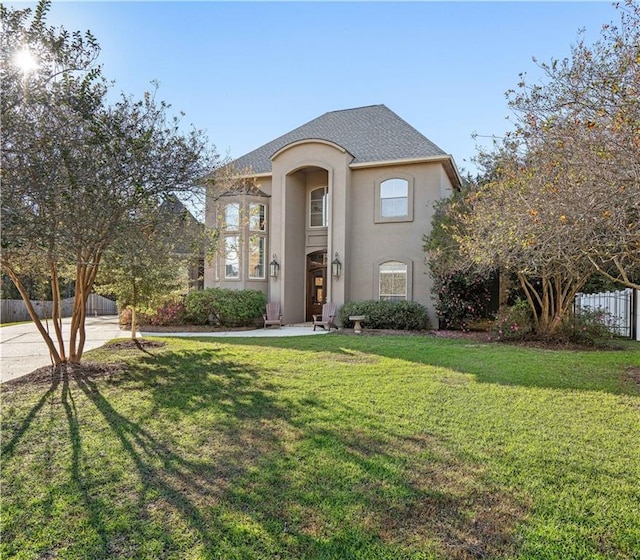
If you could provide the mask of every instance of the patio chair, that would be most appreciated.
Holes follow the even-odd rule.
[[[323,329],[326,328],[330,331],[332,326],[337,329],[337,327],[333,321],[336,314],[337,308],[336,304],[332,303],[325,303],[322,307],[322,315],[313,315],[313,330],[315,331],[317,326],[321,326]]]
[[[278,325],[279,329],[282,325],[282,316],[280,307],[280,303],[272,302],[266,304],[266,312],[263,316],[264,320],[264,328],[266,328],[270,325]]]

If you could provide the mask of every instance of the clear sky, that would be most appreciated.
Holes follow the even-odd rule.
[[[475,170],[470,161],[480,140],[474,140],[471,134],[500,135],[509,128],[505,91],[516,86],[522,71],[532,78],[541,76],[531,57],[543,60],[566,57],[583,27],[590,42],[598,37],[602,24],[617,20],[617,13],[609,2],[115,2],[65,2],[54,0],[48,23],[65,26],[69,30],[91,30],[101,45],[104,74],[116,82],[116,90],[139,96],[150,87],[152,79],[160,82],[159,97],[186,114],[185,121],[205,130],[219,154],[238,157],[328,111],[383,103],[447,152],[453,155],[460,169]],[[5,5],[23,8],[33,4],[8,0]]]

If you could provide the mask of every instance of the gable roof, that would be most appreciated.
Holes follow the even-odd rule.
[[[254,174],[270,173],[272,169],[271,157],[278,151],[288,145],[297,141],[318,139],[332,142],[339,145],[355,157],[352,163],[361,163],[432,158],[440,156],[448,156],[445,152],[383,104],[329,112],[299,127],[239,158],[232,163],[238,169],[251,169]]]

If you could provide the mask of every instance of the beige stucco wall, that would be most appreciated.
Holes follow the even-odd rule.
[[[205,271],[205,287],[217,285],[232,288],[251,288],[264,290],[269,300],[281,302],[285,323],[297,323],[305,320],[306,300],[306,255],[326,247],[329,264],[337,252],[344,267],[341,278],[332,278],[329,270],[327,276],[327,299],[340,305],[347,301],[378,299],[378,265],[386,260],[399,260],[407,263],[409,272],[409,298],[427,306],[433,327],[438,325],[431,295],[432,280],[429,276],[422,245],[424,236],[430,228],[434,202],[452,193],[452,184],[441,162],[408,163],[373,167],[350,166],[353,156],[338,146],[322,141],[307,141],[287,147],[272,157],[272,177],[258,177],[257,181],[262,191],[272,196],[263,199],[268,206],[267,219],[268,223],[267,266],[275,253],[280,266],[280,276],[276,279],[268,278],[264,281],[250,281],[244,270],[240,280],[226,281],[215,278],[214,267],[207,264]],[[402,176],[410,181],[412,192],[412,213],[410,221],[384,221],[378,217],[376,187],[382,180]],[[309,190],[319,186],[329,186],[329,227],[325,229],[308,227]],[[215,223],[214,204],[207,204],[207,224]]]
[[[306,301],[306,255],[321,248],[323,230],[308,227],[308,195],[311,189],[317,186],[328,186],[330,203],[329,214],[329,226],[326,231],[326,248],[330,256],[337,252],[344,257],[347,246],[347,212],[351,173],[349,165],[353,158],[350,154],[336,145],[320,141],[308,141],[291,146],[281,151],[272,158],[272,196],[271,203],[273,217],[270,232],[272,250],[281,257],[281,276],[275,281],[271,280],[270,298],[281,303],[284,321],[290,323],[305,321]],[[345,286],[344,277],[335,279],[328,274],[327,279],[328,300],[340,303],[345,302]]]
[[[451,192],[451,184],[440,163],[422,163],[354,170],[352,174],[351,207],[350,259],[346,264],[346,274],[349,284],[350,300],[355,301],[371,299],[378,299],[378,280],[377,267],[383,260],[397,260],[409,262],[411,271],[410,286],[411,299],[428,307],[432,325],[437,327],[437,322],[431,294],[432,281],[428,274],[421,238],[430,230],[434,202]],[[413,221],[401,222],[376,223],[375,184],[395,176],[411,177],[413,181]]]

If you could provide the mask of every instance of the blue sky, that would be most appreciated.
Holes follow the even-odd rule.
[[[383,103],[454,157],[459,167],[470,171],[477,144],[488,140],[474,140],[471,134],[500,135],[509,128],[505,91],[516,86],[522,71],[532,79],[541,76],[531,57],[545,60],[567,56],[582,27],[589,42],[598,37],[602,24],[617,20],[616,10],[607,2],[261,2],[66,2],[54,0],[48,22],[72,30],[91,30],[101,45],[104,74],[116,82],[116,90],[139,96],[156,80],[160,82],[159,97],[171,103],[175,110],[186,112],[185,123],[204,129],[220,154],[238,157],[328,111]],[[32,4],[7,1],[5,5],[24,7]]]

